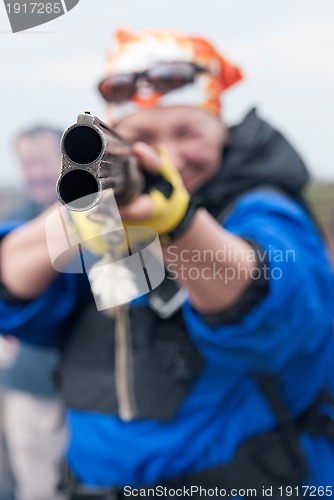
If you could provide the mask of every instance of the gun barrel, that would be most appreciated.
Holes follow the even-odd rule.
[[[86,210],[96,205],[100,199],[101,187],[98,178],[88,171],[80,169],[73,169],[63,174],[61,178],[58,180],[57,191],[58,197],[62,204],[71,210],[78,211]]]
[[[79,115],[77,123],[68,128],[64,133],[61,140],[62,160],[62,171],[57,183],[57,194],[61,203],[71,210],[78,211],[83,211],[93,207],[98,203],[102,195],[103,190],[112,188],[118,204],[125,204],[143,191],[144,181],[143,174],[139,171],[135,157],[131,153],[131,145],[96,117],[88,114]]]
[[[94,162],[98,160],[102,154],[104,148],[103,141],[98,131],[93,128],[86,125],[79,125],[73,128],[70,128],[63,138],[63,151],[70,161],[79,165],[86,165]]]

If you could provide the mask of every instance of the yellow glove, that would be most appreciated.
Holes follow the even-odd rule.
[[[179,235],[186,229],[192,218],[195,212],[195,207],[190,204],[190,196],[183,184],[181,176],[171,163],[165,149],[159,147],[159,154],[161,161],[161,167],[158,172],[146,174],[146,187],[145,192],[149,195],[153,205],[153,211],[151,216],[143,220],[129,219],[123,220],[124,226],[145,226],[151,228],[159,235],[162,243],[167,243]],[[105,253],[105,243],[102,236],[104,226],[98,223],[91,221],[87,217],[91,211],[86,212],[72,212],[72,219],[82,242],[87,250],[94,254],[100,255]],[[145,233],[141,241],[145,240]]]
[[[144,220],[137,220],[129,219],[123,220],[124,225],[129,226],[145,226],[150,227],[156,231],[159,235],[162,243],[166,243],[181,234],[182,230],[186,228],[186,221],[190,222],[190,211],[193,216],[194,210],[190,210],[190,196],[183,184],[181,176],[172,164],[165,149],[160,147],[158,149],[161,162],[161,168],[156,174],[152,173],[147,175],[146,191],[149,195],[153,204],[153,212],[151,216]]]

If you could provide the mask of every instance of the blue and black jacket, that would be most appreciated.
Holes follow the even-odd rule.
[[[217,176],[195,195],[196,203],[205,207],[231,232],[251,242],[258,256],[259,279],[255,279],[238,304],[220,314],[205,316],[198,313],[187,299],[166,318],[153,308],[150,296],[133,302],[130,312],[133,394],[137,410],[136,418],[126,422],[119,417],[115,376],[115,340],[113,320],[96,311],[86,275],[60,274],[44,294],[29,302],[18,301],[3,289],[0,305],[0,330],[38,345],[62,347],[63,362],[59,375],[68,409],[67,413],[71,431],[68,453],[68,462],[75,476],[84,484],[91,486],[154,485],[171,478],[234,462],[241,449],[255,437],[260,437],[277,428],[284,408],[295,428],[306,465],[301,478],[304,485],[334,486],[334,441],[325,433],[311,431],[302,421],[310,407],[329,422],[334,418],[334,408],[324,400],[315,408],[313,403],[321,393],[334,394],[334,338],[333,334],[334,294],[333,277],[328,256],[318,229],[300,200],[300,192],[307,179],[305,168],[299,157],[281,135],[257,117],[253,110],[242,124],[230,130],[230,141],[224,152],[222,166]],[[277,397],[282,404],[275,407],[263,384],[263,380],[276,380]],[[3,226],[2,235],[12,228]]]

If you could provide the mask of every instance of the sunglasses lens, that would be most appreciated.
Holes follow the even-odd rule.
[[[130,98],[134,91],[135,87],[135,74],[123,74],[121,75],[115,75],[108,78],[101,82],[99,86],[99,90],[104,99],[109,102],[122,102]]]
[[[106,101],[118,103],[128,100],[132,97],[136,90],[136,85],[137,77],[144,78],[160,93],[164,93],[178,88],[194,81],[196,74],[203,70],[190,62],[172,62],[170,63],[162,63],[155,66],[142,73],[117,74],[103,80],[98,87],[101,94]]]
[[[196,70],[194,66],[186,62],[177,62],[171,63],[161,64],[147,71],[148,78],[152,85],[160,92],[164,93],[193,82],[196,74]]]

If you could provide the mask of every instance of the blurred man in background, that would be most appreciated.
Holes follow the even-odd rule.
[[[61,496],[57,491],[59,480],[60,462],[65,448],[65,431],[62,407],[56,388],[55,379],[55,371],[58,360],[57,350],[34,347],[21,343],[13,363],[4,375],[4,419],[3,426],[9,459],[15,482],[16,500],[61,500]],[[54,202],[56,197],[55,188],[56,180],[59,173],[61,159],[59,146],[61,131],[50,126],[36,126],[25,131],[17,136],[15,144],[24,184],[24,199],[6,218],[6,222],[13,221],[23,222],[32,219]]]
[[[16,137],[15,144],[15,148],[18,158],[24,185],[24,193],[25,197],[21,204],[6,217],[7,220],[29,220],[37,215],[56,200],[55,186],[56,180],[60,170],[60,148],[59,144],[62,132],[58,129],[46,126],[37,126],[22,132]]]

